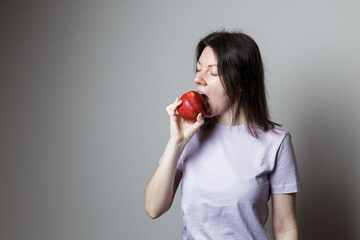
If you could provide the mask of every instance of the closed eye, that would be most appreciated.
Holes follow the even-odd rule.
[[[217,77],[218,75],[219,74],[213,73],[212,74],[209,70],[208,73],[209,74],[212,76]],[[201,71],[200,69],[196,69],[197,74],[198,72],[202,72]]]

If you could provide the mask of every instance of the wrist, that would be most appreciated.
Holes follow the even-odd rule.
[[[169,147],[175,150],[182,152],[186,145],[186,142],[184,141],[172,138],[170,138],[168,143],[168,147]]]

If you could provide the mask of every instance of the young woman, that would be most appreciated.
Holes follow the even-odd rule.
[[[170,118],[170,138],[155,173],[147,184],[145,192],[145,210],[151,218],[158,218],[171,207],[175,193],[182,179],[182,192],[181,197],[184,226],[182,231],[183,239],[243,239],[266,240],[271,238],[264,228],[268,215],[268,200],[272,199],[273,230],[275,239],[298,240],[298,230],[295,209],[295,193],[301,189],[301,183],[298,175],[295,157],[290,134],[284,129],[269,119],[265,90],[263,64],[258,46],[252,38],[242,32],[213,32],[199,42],[196,52],[196,73],[194,81],[197,91],[203,94],[209,106],[205,115],[198,114],[196,123],[189,122],[180,117],[177,110],[182,103],[178,98],[166,108]]]

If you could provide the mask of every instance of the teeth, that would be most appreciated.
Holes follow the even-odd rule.
[[[204,93],[197,91],[197,92],[203,96],[203,97],[207,99],[208,98],[207,95],[204,94]]]

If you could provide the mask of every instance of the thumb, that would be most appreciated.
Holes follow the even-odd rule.
[[[194,126],[195,129],[197,129],[201,127],[204,123],[205,121],[203,117],[203,114],[201,113],[200,112],[197,116],[196,122],[195,122],[193,126]]]

